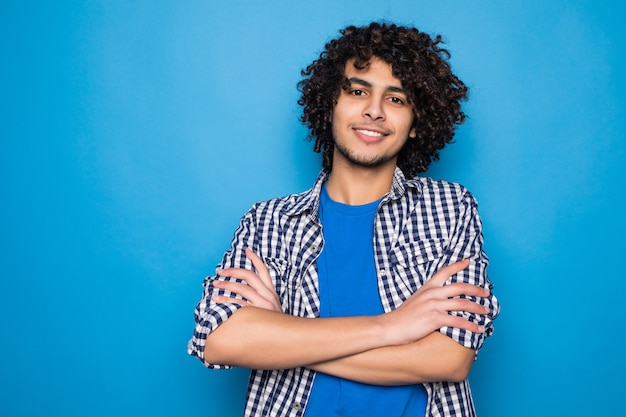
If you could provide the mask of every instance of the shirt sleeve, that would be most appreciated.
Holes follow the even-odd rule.
[[[211,364],[204,360],[204,351],[207,337],[242,306],[232,303],[217,303],[213,301],[213,296],[220,295],[241,298],[241,297],[222,289],[215,288],[212,284],[214,280],[218,279],[217,275],[206,277],[203,283],[203,294],[194,311],[195,323],[195,329],[192,337],[188,343],[188,353],[196,357],[207,367],[213,369],[229,369],[233,366],[222,364]],[[255,233],[254,220],[254,206],[241,220],[234,237],[229,250],[225,253],[221,263],[217,266],[217,270],[228,268],[239,268],[252,269],[252,265],[245,255],[245,247],[253,247]],[[242,281],[237,279],[228,277],[219,277],[220,280]]]
[[[452,228],[448,250],[444,257],[445,262],[442,266],[464,259],[470,259],[470,265],[466,269],[451,277],[446,283],[463,282],[491,289],[493,285],[487,276],[487,268],[489,260],[483,249],[482,223],[479,215],[475,198],[465,189],[461,187],[461,194],[458,206],[457,219]],[[462,345],[478,352],[482,346],[485,339],[493,333],[493,321],[498,315],[500,311],[500,306],[496,296],[491,293],[487,298],[464,297],[478,302],[482,305],[488,307],[490,313],[482,315],[459,311],[449,313],[461,317],[485,327],[485,333],[476,333],[452,327],[442,327],[440,331],[458,342]]]

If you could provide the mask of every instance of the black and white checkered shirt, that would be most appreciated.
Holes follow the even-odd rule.
[[[385,312],[395,309],[442,267],[461,259],[471,259],[471,266],[451,278],[456,281],[492,288],[486,273],[488,259],[483,250],[482,226],[474,197],[461,185],[427,178],[417,178],[407,181],[400,170],[396,169],[391,190],[381,201],[374,223],[374,248],[380,295]],[[320,190],[328,174],[322,171],[313,188],[305,192],[255,204],[243,218],[236,232],[230,249],[223,257],[219,269],[234,267],[253,269],[243,250],[248,247],[260,256],[268,267],[285,313],[308,318],[318,317],[320,305],[316,261],[324,243],[318,214]],[[298,417],[303,416],[316,372],[306,368],[266,371],[252,370],[244,416],[285,416]],[[205,279],[203,297],[195,309],[196,328],[188,347],[189,353],[199,358],[209,368],[220,369],[228,366],[206,363],[203,358],[206,337],[241,307],[234,304],[216,304],[211,300],[217,290],[210,283],[216,276]],[[475,416],[475,411],[467,380],[460,383],[441,382],[424,384],[428,394],[427,416]],[[493,295],[479,302],[491,309],[487,317],[461,312],[455,313],[486,327],[485,333],[477,334],[456,328],[444,327],[439,330],[464,346],[478,351],[487,337],[493,332],[492,321],[500,311],[497,299]]]

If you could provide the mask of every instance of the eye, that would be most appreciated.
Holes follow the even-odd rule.
[[[393,96],[389,98],[389,102],[390,101],[394,104],[403,105],[405,104],[405,100],[399,97]]]
[[[358,89],[351,89],[353,90],[349,90],[349,94],[352,95],[357,96],[361,96],[365,94],[366,93],[362,90]]]

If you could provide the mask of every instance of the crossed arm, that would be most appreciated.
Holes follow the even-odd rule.
[[[238,310],[207,337],[203,356],[207,362],[233,365],[257,369],[283,369],[302,366],[356,381],[380,385],[396,385],[437,381],[459,381],[465,379],[471,368],[475,354],[474,350],[466,348],[436,330],[445,326],[454,327],[477,333],[485,330],[473,322],[448,314],[449,311],[464,311],[476,314],[487,314],[488,310],[479,304],[458,296],[488,297],[489,291],[481,287],[463,283],[443,285],[448,278],[468,266],[469,261],[460,261],[439,270],[428,282],[394,311],[376,316],[321,318],[303,318],[284,314],[267,269],[260,258],[248,249],[246,253],[257,271],[233,268],[220,271],[219,275],[240,278],[244,283],[215,280],[212,285],[240,295],[245,299],[217,296],[212,300],[219,303],[236,303],[247,307]]]

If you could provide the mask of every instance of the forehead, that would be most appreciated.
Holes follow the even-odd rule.
[[[372,84],[382,85],[402,88],[402,84],[401,80],[394,76],[392,70],[392,66],[388,63],[381,59],[373,56],[362,68],[355,67],[355,59],[351,59],[346,62],[344,73],[348,80],[353,81],[355,78],[364,80]]]

